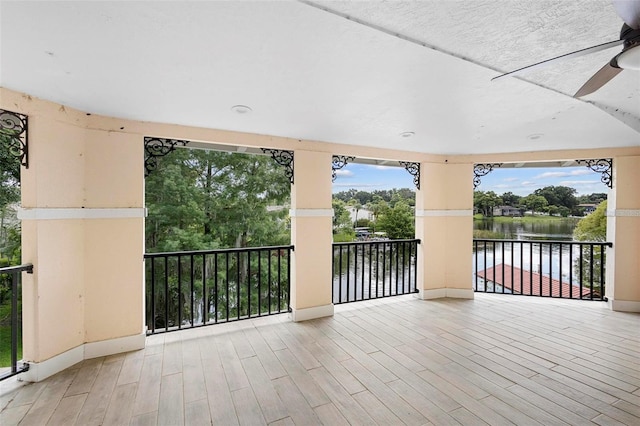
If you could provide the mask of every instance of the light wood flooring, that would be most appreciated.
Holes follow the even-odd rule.
[[[369,424],[555,425],[560,424],[640,425],[640,315],[612,312],[600,302],[567,301],[525,297],[477,294],[475,300],[445,299],[425,302],[408,296],[337,306],[335,317],[293,324],[283,315],[148,337],[147,349],[83,362],[40,383],[26,385],[15,381],[2,383],[0,394],[0,425],[236,425],[324,425]]]

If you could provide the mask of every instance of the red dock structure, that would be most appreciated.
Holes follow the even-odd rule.
[[[487,282],[492,282],[505,288],[510,290],[515,294],[578,299],[589,299],[591,296],[591,289],[555,279],[545,275],[504,264],[500,264],[477,273],[478,277],[482,278]]]

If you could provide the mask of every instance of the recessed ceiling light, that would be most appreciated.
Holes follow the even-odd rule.
[[[409,138],[414,136],[415,134],[414,132],[408,131],[406,132],[404,132],[400,133],[400,136],[404,138]]]
[[[531,134],[527,136],[527,139],[532,140],[536,140],[541,138],[545,135],[541,133],[534,133],[536,134]]]
[[[252,110],[249,106],[241,105],[236,105],[232,107],[231,106],[231,110],[239,114],[246,114],[251,112]]]

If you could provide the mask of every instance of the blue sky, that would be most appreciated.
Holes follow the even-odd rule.
[[[560,168],[509,168],[503,169],[497,168],[486,176],[482,177],[482,184],[476,189],[484,191],[493,191],[500,195],[509,191],[522,196],[528,195],[536,189],[548,186],[568,186],[576,189],[579,195],[595,193],[607,193],[608,189],[600,180],[601,175],[592,171],[585,167],[564,167]],[[359,164],[349,164],[337,172],[337,178],[333,185],[333,192],[345,191],[352,188],[365,191],[384,190],[396,188],[413,188],[413,178],[403,167],[378,166]]]

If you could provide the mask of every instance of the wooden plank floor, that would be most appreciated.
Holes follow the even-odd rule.
[[[444,299],[426,302],[407,296],[337,306],[335,317],[293,324],[283,315],[149,337],[144,350],[85,361],[40,383],[3,382],[0,391],[0,425],[239,425],[326,425],[367,424],[558,425],[563,424],[640,425],[640,315],[612,312],[599,302],[478,294],[475,300]]]

